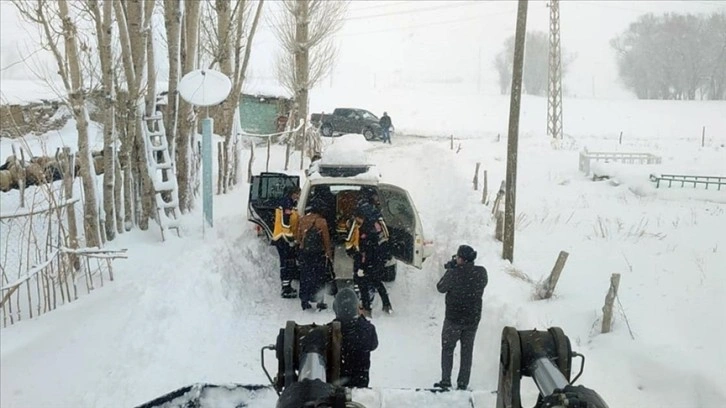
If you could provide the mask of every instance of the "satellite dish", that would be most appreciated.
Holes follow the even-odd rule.
[[[185,75],[180,81],[178,85],[178,90],[182,98],[190,104],[198,106],[211,106],[216,105],[224,101],[230,93],[232,86],[230,79],[220,71],[208,70],[194,70]]]

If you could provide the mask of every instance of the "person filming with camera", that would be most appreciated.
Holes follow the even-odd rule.
[[[473,265],[478,253],[473,248],[467,245],[460,245],[456,254],[444,265],[445,273],[437,284],[437,290],[441,293],[445,293],[445,303],[446,307],[441,339],[442,343],[441,364],[442,373],[441,380],[433,385],[438,388],[451,388],[451,375],[454,351],[457,342],[460,342],[461,359],[457,382],[457,388],[461,390],[467,389],[470,377],[474,342],[482,311],[482,296],[488,281],[487,271],[484,267]]]

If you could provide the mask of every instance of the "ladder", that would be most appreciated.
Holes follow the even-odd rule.
[[[150,175],[153,182],[155,192],[156,218],[161,230],[162,240],[165,241],[165,230],[175,229],[178,237],[180,236],[179,225],[180,214],[179,209],[178,188],[175,170],[175,163],[171,159],[165,131],[162,113],[157,111],[154,115],[145,118],[144,132],[146,143]]]

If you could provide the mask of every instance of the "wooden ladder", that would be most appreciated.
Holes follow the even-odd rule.
[[[175,167],[175,163],[170,157],[162,113],[158,111],[154,116],[145,117],[144,133],[146,144],[149,166],[149,172],[154,185],[156,209],[156,218],[161,230],[162,240],[165,241],[165,230],[175,229],[178,237],[180,236],[179,225],[180,214],[179,207],[178,188]]]

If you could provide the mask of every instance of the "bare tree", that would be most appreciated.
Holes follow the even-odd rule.
[[[129,122],[127,139],[123,141],[129,154],[125,156],[128,161],[127,167],[137,184],[124,194],[131,194],[141,209],[138,219],[139,228],[143,230],[148,229],[148,221],[154,212],[153,196],[154,197],[153,185],[148,168],[148,161],[143,132],[143,99],[145,80],[144,72],[147,67],[147,37],[151,35],[150,25],[153,8],[153,0],[131,0],[124,2],[113,2],[116,18],[118,25],[124,71],[128,92],[128,98],[126,106],[128,113],[127,117]],[[127,187],[132,187],[132,183],[126,183]]]
[[[174,152],[178,106],[178,102],[177,85],[180,79],[180,40],[182,12],[180,0],[164,0],[164,10],[169,68],[169,74],[167,100],[167,106],[165,114],[165,127],[167,134],[167,139],[169,147],[172,151],[171,157],[174,157]]]
[[[237,135],[233,135],[235,114],[238,109],[241,91],[251,53],[251,45],[258,26],[264,3],[262,0],[258,1],[255,8],[251,2],[243,0],[214,0],[214,14],[206,14],[205,37],[209,37],[207,52],[211,52],[211,67],[218,66],[220,71],[230,78],[232,85],[230,96],[219,106],[212,110],[215,120],[215,131],[225,138],[219,166],[220,179],[218,184],[221,188],[221,193],[226,193],[234,180],[233,174],[240,141]]]
[[[342,27],[343,19],[347,10],[348,2],[344,1],[312,0],[286,0],[281,2],[282,12],[274,18],[272,26],[277,37],[281,44],[283,51],[278,60],[277,67],[278,78],[284,86],[294,94],[297,117],[307,121],[309,106],[309,91],[324,77],[330,72],[335,61],[336,49],[331,37]]]
[[[548,64],[549,42],[547,33],[539,31],[532,31],[526,33],[523,79],[523,91],[528,94],[542,96],[546,94],[548,81]],[[514,36],[505,39],[504,47],[497,55],[494,62],[494,66],[498,73],[500,90],[502,94],[508,93],[511,86],[514,49]],[[562,70],[564,76],[576,55],[563,52]]]
[[[69,106],[76,121],[76,128],[78,135],[78,157],[80,165],[80,172],[84,194],[84,233],[86,245],[92,247],[100,247],[102,243],[100,237],[97,198],[89,142],[88,124],[89,120],[88,112],[86,108],[86,97],[81,70],[79,46],[77,42],[78,32],[77,26],[70,14],[67,0],[49,1],[45,0],[29,1],[14,0],[14,4],[23,18],[29,22],[38,24],[43,34],[44,47],[52,52],[58,66],[58,73],[62,80],[67,96],[66,102]],[[62,49],[59,43],[62,38],[63,44]]]
[[[611,45],[616,51],[620,78],[627,88],[631,89],[639,99],[678,99],[692,100],[698,97],[716,100],[726,98],[726,13],[715,13],[709,16],[685,15],[668,13],[658,16],[651,14],[644,15],[630,25],[628,29],[611,41]]]
[[[178,122],[178,129],[176,134],[175,153],[180,210],[185,213],[193,208],[192,173],[192,142],[195,129],[196,118],[194,107],[182,99],[178,99],[180,116]],[[190,1],[184,3],[184,9],[182,21],[183,27],[181,36],[180,57],[182,68],[182,76],[196,69],[199,37],[200,1]]]
[[[116,217],[116,211],[114,197],[116,152],[115,139],[115,100],[113,60],[112,44],[112,22],[113,16],[112,1],[103,1],[103,13],[99,7],[98,0],[89,0],[88,5],[95,23],[103,87],[103,113],[104,165],[103,188],[103,206],[105,214],[104,232],[107,240],[113,240],[117,230],[117,223],[121,219]],[[119,232],[124,230],[118,228]]]

